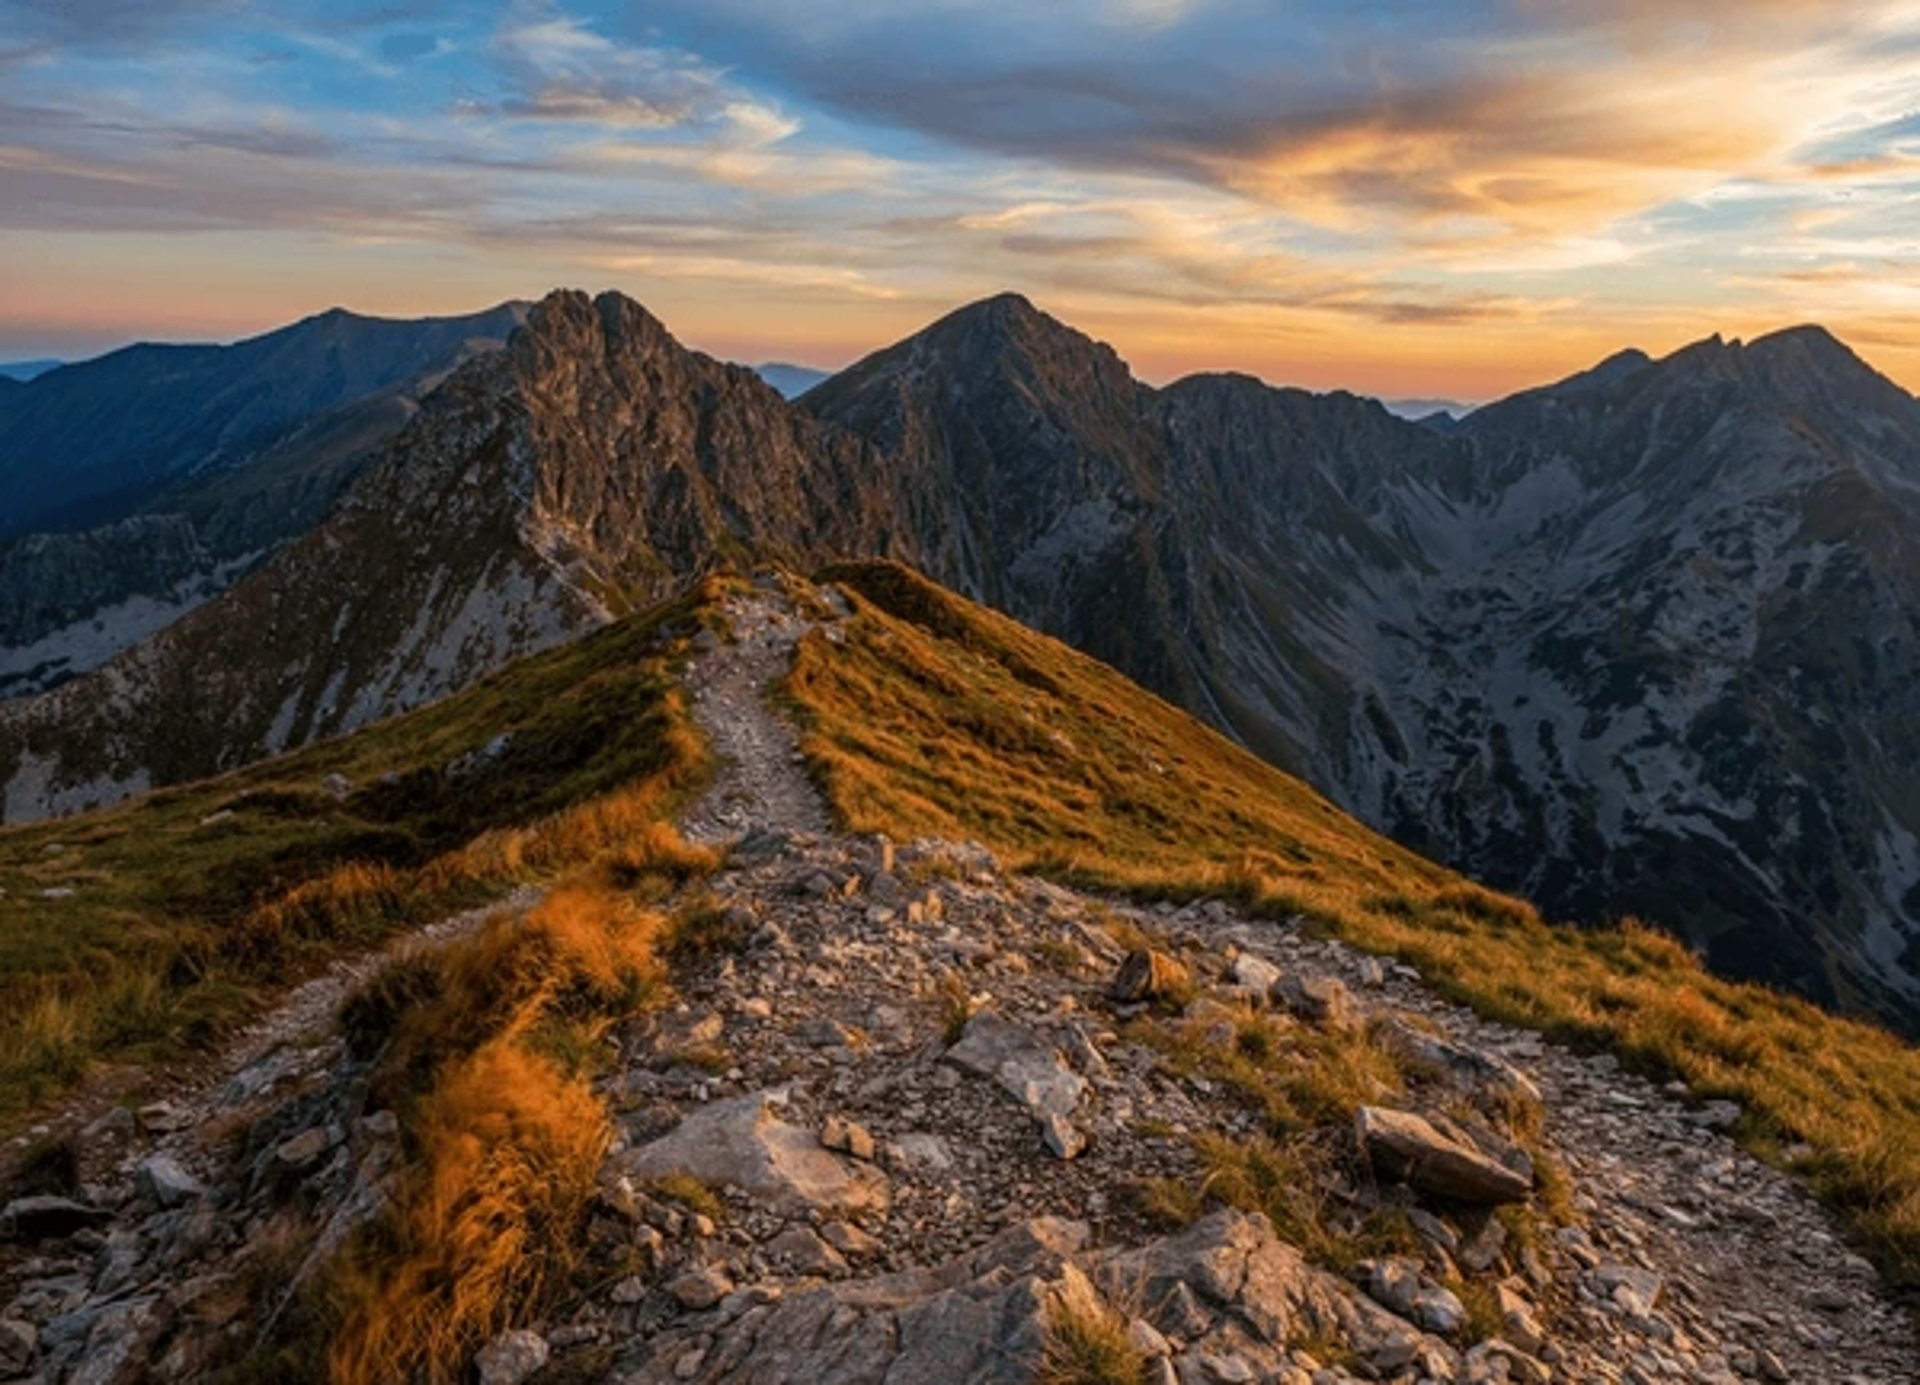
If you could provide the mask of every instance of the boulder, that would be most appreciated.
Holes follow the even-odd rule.
[[[1110,986],[1111,998],[1124,1003],[1136,1003],[1178,995],[1190,988],[1191,976],[1185,965],[1167,954],[1152,949],[1140,949],[1132,952],[1123,960]]]
[[[1537,1102],[1542,1097],[1536,1084],[1526,1074],[1503,1058],[1420,1029],[1399,1017],[1382,1020],[1375,1033],[1382,1046],[1406,1062],[1414,1063],[1471,1092],[1516,1097]]]
[[[721,1267],[705,1264],[683,1273],[667,1285],[667,1292],[681,1307],[690,1311],[704,1311],[721,1302],[734,1288],[733,1281]]]
[[[1095,1290],[1071,1258],[1083,1249],[1089,1236],[1084,1224],[1044,1218],[1011,1227],[980,1248],[941,1265],[787,1292],[776,1301],[755,1306],[717,1326],[710,1317],[634,1339],[610,1374],[628,1385],[674,1385],[681,1381],[885,1382],[889,1385],[1029,1385],[1050,1314],[1066,1303],[1090,1303]]]
[[[202,1198],[207,1193],[204,1185],[189,1173],[169,1154],[156,1154],[140,1162],[135,1168],[135,1184],[140,1195],[161,1209],[171,1209]]]
[[[1340,1029],[1354,1027],[1360,1016],[1359,1006],[1344,983],[1335,977],[1289,974],[1280,979],[1270,990],[1271,1001],[1301,1019],[1324,1027]]]
[[[1448,1137],[1420,1115],[1366,1105],[1356,1112],[1355,1125],[1358,1141],[1378,1171],[1435,1196],[1476,1204],[1495,1204],[1523,1201],[1531,1193],[1531,1180],[1464,1142]]]
[[[1283,973],[1277,965],[1253,953],[1242,951],[1235,958],[1230,971],[1234,984],[1247,988],[1258,996],[1265,997],[1282,978]]]
[[[1037,1121],[1051,1115],[1070,1117],[1087,1089],[1087,1082],[1069,1067],[1058,1050],[1030,1030],[987,1010],[970,1018],[959,1042],[949,1049],[945,1058],[964,1070],[993,1079],[1025,1106]]]
[[[64,1237],[111,1220],[112,1212],[64,1197],[37,1194],[14,1199],[0,1209],[0,1239],[36,1240]]]
[[[621,1170],[635,1179],[687,1175],[708,1183],[732,1185],[780,1211],[802,1211],[885,1212],[889,1199],[887,1178],[869,1164],[845,1161],[822,1147],[812,1133],[775,1118],[770,1094],[761,1093],[710,1104],[687,1117],[670,1133],[621,1157]]]

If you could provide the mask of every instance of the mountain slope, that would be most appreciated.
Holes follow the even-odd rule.
[[[108,522],[0,539],[0,695],[26,695],[82,673],[159,630],[226,586],[280,544],[316,526],[375,449],[405,426],[422,396],[469,356],[498,348],[524,312],[517,304],[469,317],[404,323],[330,314],[227,348],[135,348],[62,372],[0,407],[0,455],[9,459],[11,484],[38,503],[92,485],[116,488],[72,512]],[[33,513],[34,524],[56,523],[61,514]],[[158,468],[129,484],[126,474]]]
[[[978,305],[839,375],[804,404],[883,447],[906,477],[953,476],[952,541],[922,538],[930,572],[1110,661],[1322,787],[1344,806],[1421,848],[1585,920],[1638,912],[1688,932],[1723,968],[1915,1023],[1920,1013],[1920,838],[1909,791],[1920,764],[1911,732],[1920,656],[1914,637],[1920,406],[1818,330],[1786,332],[1746,347],[1708,341],[1661,362],[1627,351],[1566,382],[1481,410],[1447,433],[1394,419],[1370,400],[1272,389],[1240,376],[1199,376],[1156,391],[1136,384],[1113,354],[1010,297]]]
[[[1273,389],[1241,375],[1202,376],[1151,390],[1111,351],[1008,294],[962,309],[787,404],[749,372],[690,353],[627,299],[557,294],[502,357],[457,373],[328,525],[237,589],[87,680],[0,714],[9,817],[40,815],[226,767],[404,708],[660,593],[721,557],[891,555],[1119,667],[1403,840],[1587,922],[1637,911],[1707,948],[1716,967],[1912,1025],[1920,1021],[1916,723],[1915,403],[1822,333],[1798,330],[1745,346],[1709,341],[1660,361],[1627,351],[1568,381],[1479,411],[1450,433],[1396,419],[1371,399]]]
[[[894,552],[894,525],[869,484],[870,454],[853,438],[830,435],[746,370],[685,351],[639,306],[616,295],[557,294],[536,307],[505,350],[473,359],[426,399],[417,416],[325,522],[238,585],[91,675],[0,710],[0,754],[9,820],[67,811],[246,763],[432,700],[507,662],[661,597],[743,545],[808,560],[846,551]]]
[[[1667,936],[1639,927],[1588,930],[1548,925],[1531,906],[1481,888],[1373,833],[1312,790],[1069,648],[963,600],[895,564],[848,564],[823,573],[856,599],[852,618],[803,641],[785,688],[807,731],[802,747],[837,814],[854,830],[966,838],[1056,878],[1151,899],[1225,899],[1270,920],[1305,919],[1350,943],[1412,963],[1426,983],[1498,1020],[1541,1030],[1582,1048],[1611,1047],[1636,1069],[1661,1079],[1677,1076],[1703,1095],[1736,1097],[1750,1113],[1741,1129],[1764,1148],[1807,1142],[1798,1164],[1902,1283],[1920,1283],[1920,1051],[1890,1034],[1763,988],[1713,977]]]

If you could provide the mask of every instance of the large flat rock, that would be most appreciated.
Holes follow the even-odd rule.
[[[831,1210],[846,1213],[885,1212],[890,1201],[886,1176],[873,1166],[840,1157],[822,1147],[814,1134],[776,1118],[771,1093],[759,1093],[708,1105],[685,1118],[672,1132],[622,1157],[622,1171],[639,1178],[686,1175],[706,1183],[732,1185],[774,1208],[789,1211]]]

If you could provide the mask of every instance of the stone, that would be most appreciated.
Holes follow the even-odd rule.
[[[900,1136],[888,1146],[889,1163],[899,1168],[924,1173],[942,1173],[952,1170],[955,1161],[949,1142],[941,1135],[923,1132],[911,1132]]]
[[[1282,978],[1281,969],[1273,963],[1253,953],[1242,951],[1234,960],[1231,969],[1231,976],[1234,984],[1244,987],[1264,998]]]
[[[1363,1105],[1356,1113],[1355,1128],[1359,1142],[1378,1170],[1433,1195],[1470,1203],[1491,1204],[1524,1201],[1531,1193],[1531,1181],[1478,1150],[1441,1134],[1430,1122],[1413,1113]]]
[[[834,1221],[826,1224],[821,1231],[822,1238],[831,1246],[842,1254],[859,1257],[877,1254],[884,1248],[881,1241],[855,1225],[844,1221]]]
[[[889,1201],[887,1180],[876,1168],[861,1162],[850,1163],[822,1148],[813,1134],[775,1118],[770,1094],[761,1093],[709,1104],[685,1118],[677,1128],[661,1138],[618,1157],[626,1174],[640,1179],[682,1174],[708,1183],[733,1185],[779,1211],[800,1211],[885,1212]]]
[[[207,1193],[204,1185],[189,1173],[169,1154],[156,1154],[140,1162],[135,1168],[135,1184],[140,1195],[161,1209],[171,1209],[202,1198]]]
[[[1140,949],[1132,952],[1123,960],[1110,985],[1109,993],[1114,1000],[1124,1003],[1136,1003],[1179,995],[1191,987],[1191,976],[1185,965],[1167,954],[1151,949]]]
[[[1335,977],[1288,974],[1275,984],[1270,993],[1273,1002],[1299,1018],[1324,1027],[1338,1029],[1351,1028],[1358,1020],[1359,1008],[1345,984]]]
[[[1538,1087],[1525,1073],[1501,1057],[1423,1030],[1397,1016],[1382,1020],[1375,1032],[1381,1045],[1405,1062],[1415,1064],[1469,1091],[1517,1097],[1537,1103],[1542,1097]]]
[[[991,1011],[981,1011],[969,1020],[960,1039],[946,1054],[946,1059],[969,1073],[994,1079],[1039,1119],[1049,1114],[1070,1116],[1087,1089],[1087,1082],[1067,1065],[1058,1050],[1025,1027],[1016,1024]]]
[[[325,1127],[315,1126],[288,1139],[276,1147],[274,1157],[276,1164],[283,1170],[290,1173],[302,1173],[317,1165],[332,1147],[332,1141]]]
[[[1664,1278],[1656,1272],[1635,1266],[1615,1263],[1603,1263],[1592,1271],[1592,1278],[1604,1294],[1625,1312],[1638,1316],[1650,1315],[1659,1303],[1664,1287]]]
[[[551,1353],[549,1343],[537,1333],[524,1329],[516,1329],[500,1335],[477,1353],[474,1360],[479,1385],[521,1385],[547,1364]]]
[[[762,1248],[768,1256],[801,1274],[826,1275],[844,1273],[848,1268],[845,1259],[821,1237],[805,1226],[795,1225],[788,1228]]]
[[[733,1282],[722,1268],[712,1265],[704,1265],[691,1270],[674,1279],[666,1286],[668,1294],[683,1308],[692,1311],[703,1311],[716,1305],[733,1290]]]
[[[1533,1308],[1527,1299],[1503,1282],[1495,1287],[1495,1301],[1502,1320],[1502,1335],[1528,1353],[1538,1355],[1544,1344],[1544,1335]]]
[[[64,1238],[82,1230],[104,1224],[113,1217],[110,1211],[68,1198],[42,1194],[36,1194],[14,1199],[0,1209],[0,1239],[36,1240]]]
[[[1728,1100],[1714,1100],[1706,1103],[1699,1110],[1687,1113],[1685,1119],[1691,1124],[1703,1129],[1725,1131],[1732,1129],[1741,1119],[1744,1111],[1739,1104]]]
[[[1166,1337],[1149,1322],[1141,1318],[1132,1318],[1128,1325],[1128,1339],[1130,1346],[1142,1356],[1150,1360],[1172,1355],[1172,1348]]]
[[[1064,1117],[1052,1112],[1048,1112],[1039,1119],[1045,1145],[1054,1156],[1062,1160],[1073,1160],[1088,1147],[1088,1136]]]
[[[874,1138],[866,1126],[832,1115],[824,1123],[820,1142],[827,1149],[845,1153],[864,1161],[873,1161],[876,1152]]]
[[[629,1275],[616,1282],[609,1294],[610,1302],[624,1306],[639,1303],[645,1298],[648,1292],[647,1282],[639,1275]]]
[[[1455,1335],[1463,1329],[1468,1318],[1464,1304],[1453,1292],[1440,1285],[1429,1285],[1422,1288],[1414,1299],[1411,1316],[1413,1321],[1424,1329],[1445,1336]]]
[[[13,1318],[0,1318],[0,1379],[24,1376],[32,1369],[38,1348],[38,1331],[31,1323]]]

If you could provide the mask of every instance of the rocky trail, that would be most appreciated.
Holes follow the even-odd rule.
[[[1438,1001],[1410,970],[1212,902],[1143,908],[1007,872],[980,846],[839,836],[767,694],[804,634],[832,621],[764,585],[729,601],[730,637],[714,637],[687,672],[695,713],[723,760],[715,784],[685,815],[689,837],[733,843],[726,867],[701,885],[731,942],[675,977],[675,1003],[628,1025],[598,1087],[619,1120],[586,1242],[608,1269],[593,1292],[484,1346],[471,1369],[482,1385],[568,1380],[889,1385],[1028,1381],[1067,1323],[1108,1324],[1152,1385],[1345,1382],[1909,1382],[1920,1372],[1912,1326],[1797,1184],[1740,1151],[1726,1132],[1738,1110],[1694,1104],[1617,1069]],[[284,1276],[288,1291],[381,1204],[397,1151],[394,1113],[364,1110],[364,1084],[334,1039],[294,1025],[220,1085],[163,1111],[115,1115],[113,1151],[81,1198],[7,1210],[13,1244],[0,1263],[0,1379],[113,1385],[196,1378],[207,1341],[243,1331],[222,1288],[277,1208],[304,1206],[319,1231]],[[1286,1225],[1239,1199],[1169,1222],[1165,1202],[1210,1186],[1204,1136],[1258,1148],[1264,1119],[1232,1079],[1230,1057],[1293,1065],[1300,1084],[1360,1081],[1326,1062],[1359,1052],[1392,1054],[1404,1084],[1378,1083],[1354,1114],[1297,1141],[1312,1157],[1284,1167],[1298,1186],[1263,1191],[1312,1215]]]

